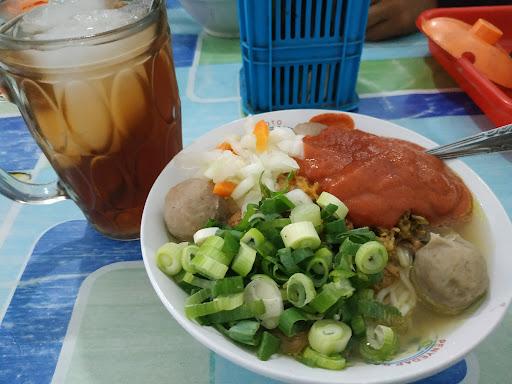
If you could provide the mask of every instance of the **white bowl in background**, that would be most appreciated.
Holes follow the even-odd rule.
[[[206,32],[216,37],[229,38],[235,38],[239,36],[239,26],[237,12],[237,0],[179,0],[183,7],[199,24],[205,28]]]
[[[384,365],[372,365],[357,363],[340,372],[308,367],[286,356],[277,356],[265,362],[261,361],[251,352],[238,346],[212,328],[201,326],[187,319],[184,313],[184,302],[187,296],[178,286],[157,268],[155,258],[156,249],[169,240],[163,218],[164,197],[170,187],[190,177],[189,171],[178,168],[174,159],[163,170],[150,191],[143,214],[141,229],[141,245],[144,263],[150,280],[160,300],[181,326],[196,339],[210,349],[229,360],[254,372],[286,382],[316,384],[365,384],[410,382],[433,374],[457,362],[480,343],[498,324],[506,312],[512,297],[512,280],[509,275],[512,268],[509,239],[512,234],[512,225],[505,211],[494,194],[478,175],[462,162],[458,160],[452,160],[447,163],[463,179],[487,217],[493,221],[488,234],[489,254],[488,262],[490,281],[489,292],[479,307],[455,328],[441,335],[434,345],[422,349],[414,355],[399,359]],[[264,118],[272,126],[276,125],[293,127],[298,123],[308,121],[312,116],[329,111],[321,110],[288,110],[267,113],[231,122],[209,132],[187,147],[183,152],[195,152],[213,148],[227,135],[241,133],[245,125]],[[408,140],[427,147],[436,146],[433,142],[418,134],[389,122],[366,116],[351,113],[357,128],[375,134]]]

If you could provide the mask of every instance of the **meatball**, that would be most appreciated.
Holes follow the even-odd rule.
[[[164,219],[169,232],[178,240],[183,241],[188,241],[192,240],[193,234],[207,223],[208,219],[214,219],[225,222],[232,213],[233,207],[233,201],[213,194],[213,185],[210,181],[196,178],[192,178],[184,181],[176,185],[169,190],[165,198]]]
[[[447,314],[457,314],[461,312],[481,297],[488,289],[489,281],[485,259],[475,246],[462,238],[457,234],[451,234],[444,237],[432,232],[430,241],[416,252],[411,278],[419,298],[437,312]]]

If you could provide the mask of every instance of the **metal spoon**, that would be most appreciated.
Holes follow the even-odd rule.
[[[442,159],[449,159],[466,156],[482,154],[508,151],[512,150],[512,123],[498,128],[470,136],[449,144],[443,145],[426,151],[426,153],[434,155]]]

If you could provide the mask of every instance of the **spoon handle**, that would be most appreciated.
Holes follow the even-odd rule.
[[[428,153],[436,156],[442,159],[448,159],[472,155],[509,151],[512,150],[512,123],[495,129],[473,135],[449,144],[444,145],[425,151]]]

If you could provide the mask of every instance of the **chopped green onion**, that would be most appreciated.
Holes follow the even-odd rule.
[[[265,252],[267,257],[268,256],[274,257],[276,250],[284,247],[284,244],[281,238],[280,230],[274,227],[271,222],[263,222],[259,224],[257,228],[263,233],[268,242],[269,242],[273,245],[274,249],[271,253]],[[263,245],[257,248],[264,247],[267,245]]]
[[[375,291],[374,293],[373,289],[365,288],[367,289],[360,289],[357,293],[355,298],[359,300],[370,300],[374,299],[375,295]]]
[[[245,232],[250,226],[250,218],[257,212],[258,206],[257,204],[248,204],[246,208],[246,210],[242,218],[242,219],[238,225],[236,225],[235,229],[240,231],[244,231]]]
[[[256,245],[256,249],[259,254],[263,256],[274,256],[276,252],[276,248],[274,246],[270,241],[265,241],[261,244],[257,246]]]
[[[316,288],[317,287],[321,287],[327,280],[329,276],[329,266],[324,258],[320,257],[313,257],[308,263],[306,267],[306,271],[307,275],[311,278]]]
[[[194,233],[193,238],[195,244],[199,246],[204,242],[207,238],[215,235],[219,229],[218,227],[207,227],[209,228],[205,228],[201,229]]]
[[[222,249],[224,244],[224,240],[222,237],[214,235],[207,238],[205,240],[201,245],[201,248],[212,248],[220,250]]]
[[[262,300],[265,307],[265,312],[256,317],[261,320],[264,327],[268,329],[276,328],[278,324],[280,315],[282,314],[284,307],[282,297],[279,288],[273,279],[265,275],[254,275],[251,282],[245,287],[244,294],[245,302],[250,303],[256,301]]]
[[[257,229],[255,228],[251,228],[248,232],[244,234],[240,240],[241,243],[244,243],[249,245],[254,248],[264,243],[265,239],[264,235]]]
[[[315,298],[316,294],[315,287],[313,281],[306,275],[302,273],[296,273],[290,277],[286,284],[287,295],[288,301],[296,307],[302,307],[310,302]]]
[[[301,189],[297,188],[290,191],[285,194],[288,199],[297,206],[300,205],[313,203],[311,198]]]
[[[324,315],[326,319],[327,318],[338,320],[340,320],[346,323],[350,322],[354,315],[354,309],[350,306],[348,304],[345,298],[341,298],[341,299],[327,310]]]
[[[258,345],[260,340],[258,336],[258,331],[260,327],[259,322],[252,320],[242,320],[237,323],[229,328],[227,335],[232,339],[243,344],[255,346]]]
[[[291,224],[291,220],[288,218],[278,218],[273,220],[272,219],[271,223],[273,227],[280,230],[281,229],[285,227],[286,225]]]
[[[328,205],[322,208],[321,211],[321,218],[325,221],[331,221],[332,219],[336,219],[336,217],[334,215],[338,208],[336,205],[332,204],[328,204]]]
[[[339,199],[335,196],[329,193],[324,191],[320,195],[316,201],[319,206],[323,208],[331,204],[337,206],[337,209],[334,214],[338,219],[344,219],[348,213],[348,209],[344,203]]]
[[[347,237],[354,242],[362,244],[366,242],[371,241],[378,239],[374,232],[367,227],[362,227],[360,228],[356,228],[339,235],[340,243],[344,241]]]
[[[211,297],[211,290],[209,289],[202,289],[188,297],[185,301],[185,306],[189,305],[193,305],[202,303],[207,299]]]
[[[235,308],[235,309],[211,314],[202,318],[205,324],[220,324],[232,322],[245,319],[255,318],[264,313],[265,311],[265,307],[262,301],[258,300],[250,303],[245,303],[239,307]]]
[[[285,227],[281,230],[281,236],[285,246],[295,249],[300,248],[308,248],[315,249],[319,247],[321,243],[320,239],[316,231],[314,225],[310,222],[304,221],[290,224]]]
[[[390,305],[384,304],[372,299],[362,298],[364,299],[358,299],[356,303],[358,312],[366,319],[366,318],[374,320],[382,324],[395,327],[403,325],[405,318],[403,317],[398,309]]]
[[[187,243],[178,244],[170,242],[165,244],[158,249],[156,253],[156,257],[157,265],[162,272],[169,276],[173,276],[178,274],[182,269],[181,258],[182,250],[186,247]]]
[[[206,256],[202,254],[197,254],[192,260],[191,264],[193,265],[195,269],[203,275],[209,277],[213,279],[220,279],[224,277],[228,269],[226,265],[216,260]]]
[[[217,261],[227,266],[230,264],[231,260],[226,254],[219,249],[208,247],[203,244],[204,245],[200,246],[198,252],[197,250],[196,259],[198,256],[205,257],[206,257]]]
[[[314,252],[309,248],[301,248],[294,250],[292,253],[293,258],[296,264],[299,264],[308,259],[314,256]]]
[[[377,241],[371,241],[365,243],[361,245],[356,254],[355,258],[355,262],[358,270],[366,274],[375,274],[382,271],[387,264],[388,260],[388,254],[386,249],[383,244]]]
[[[363,317],[361,315],[357,315],[352,318],[351,323],[351,327],[355,335],[359,336],[364,334],[366,330],[366,324]]]
[[[185,304],[185,313],[188,318],[193,319],[222,311],[232,310],[239,307],[243,304],[243,293],[239,293],[231,295],[221,296],[216,298],[211,301],[197,304]]]
[[[222,249],[221,248],[222,251],[230,261],[235,257],[239,250],[240,245],[239,244],[239,238],[237,238],[234,234],[234,233],[239,231],[227,231],[224,235],[224,243]]]
[[[344,269],[334,269],[329,273],[329,277],[334,281],[337,281],[350,278],[356,275],[356,273],[352,271],[348,271]]]
[[[390,360],[395,355],[398,350],[398,338],[395,332],[389,327],[381,325],[377,325],[376,327],[367,329],[367,335],[366,340],[361,340],[359,351],[363,358],[368,362],[377,363]]]
[[[334,263],[337,268],[347,271],[354,271],[354,259],[358,249],[360,248],[361,244],[356,243],[350,240],[350,238],[346,238],[341,245],[338,253],[335,257]]]
[[[340,219],[333,221],[329,222],[324,225],[324,229],[325,233],[330,234],[334,234],[343,233],[347,231],[346,225],[344,219]]]
[[[321,215],[319,206],[313,203],[298,205],[291,210],[290,217],[292,223],[307,221],[311,222],[315,227],[322,223]]]
[[[340,355],[327,356],[320,353],[316,351],[309,347],[306,347],[303,353],[301,361],[305,364],[309,366],[322,368],[332,370],[341,370],[345,368],[346,364],[346,360]]]
[[[273,354],[279,352],[281,342],[279,338],[264,330],[260,345],[257,352],[257,357],[261,360],[265,361],[269,359]]]
[[[352,329],[346,324],[340,321],[324,319],[315,322],[310,329],[308,335],[309,346],[320,353],[327,355],[331,355],[336,353],[340,353],[344,351],[352,335]]]
[[[383,273],[382,271],[378,273],[374,274],[367,275],[359,271],[355,274],[355,275],[351,280],[355,288],[358,289],[368,288],[372,287],[380,281],[381,281],[383,277]]]
[[[244,277],[248,275],[252,268],[254,264],[256,257],[256,250],[244,243],[242,241],[240,244],[240,248],[238,253],[235,257],[231,266],[231,269],[240,275]]]
[[[320,313],[324,313],[335,304],[342,298],[348,298],[353,294],[354,290],[349,281],[347,279],[325,284],[319,294],[314,298],[309,305],[311,307]]]
[[[285,269],[287,273],[292,274],[300,271],[300,268],[298,267],[296,262],[292,254],[291,248],[283,248],[277,251],[277,256],[278,256],[281,263]]]
[[[267,214],[276,213],[280,213],[291,210],[295,205],[283,194],[276,194],[275,196],[261,200],[260,207],[261,212]]]
[[[231,294],[243,292],[244,290],[244,284],[242,276],[235,276],[233,277],[226,277],[220,280],[216,280],[213,284],[211,288],[212,290],[212,294],[214,297]]]
[[[212,288],[213,282],[210,280],[200,278],[188,272],[186,273],[185,273],[182,279],[185,282],[196,287],[203,288]]]
[[[330,249],[326,247],[322,247],[315,252],[314,256],[317,257],[321,258],[325,260],[330,270],[332,267],[333,257],[333,253]],[[318,269],[320,270],[315,270],[315,272],[320,273],[322,273],[322,270]]]
[[[183,269],[187,272],[191,273],[195,273],[196,269],[195,268],[191,262],[192,258],[196,255],[199,249],[199,247],[195,245],[187,245],[183,250],[181,256],[181,262]]]
[[[191,285],[184,281],[183,282],[183,278],[187,272],[183,270],[178,274],[174,276],[173,275],[173,279],[176,283],[179,286],[189,295],[193,294],[193,293],[197,292],[197,287]]]
[[[287,281],[289,276],[281,265],[276,261],[272,259],[267,257],[261,261],[261,268],[264,274],[270,277],[274,280],[279,283],[283,283]]]
[[[284,310],[279,319],[279,328],[286,336],[291,337],[298,333],[306,327],[306,322],[308,319],[303,313],[302,311],[294,307]]]

